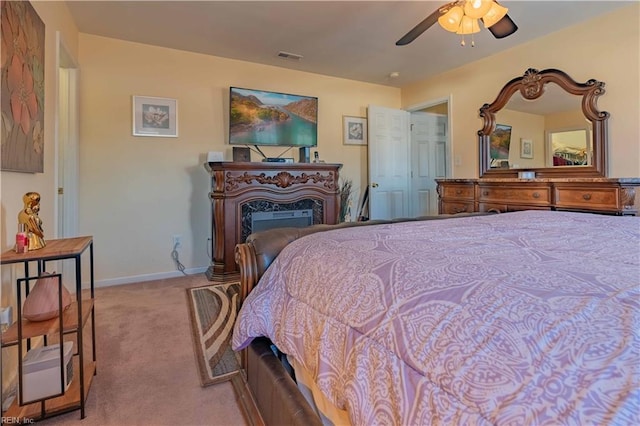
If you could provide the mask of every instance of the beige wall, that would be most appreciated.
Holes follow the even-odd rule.
[[[60,28],[72,53],[78,58],[81,70],[80,197],[80,234],[93,234],[96,241],[96,279],[106,284],[149,278],[176,271],[170,255],[172,234],[182,234],[184,243],[179,258],[187,269],[207,267],[207,240],[210,231],[208,198],[209,178],[202,166],[207,151],[224,151],[227,159],[232,155],[226,141],[228,89],[232,85],[319,97],[319,152],[322,160],[343,163],[343,175],[353,179],[357,190],[366,182],[366,147],[342,145],[341,115],[365,116],[368,103],[397,108],[452,96],[453,155],[462,161],[453,171],[455,177],[477,177],[477,130],[481,127],[477,108],[495,98],[503,83],[530,68],[560,68],[579,81],[595,78],[606,82],[606,93],[599,101],[600,108],[610,112],[610,176],[640,176],[638,115],[640,37],[637,22],[640,7],[637,3],[611,14],[427,80],[399,89],[87,35],[78,34],[63,3],[34,3],[47,26],[45,173],[33,175],[2,172],[2,249],[11,246],[15,230],[14,217],[21,208],[20,196],[31,189],[42,193],[42,214],[47,238],[55,238],[55,142],[53,133],[55,124],[55,30]],[[157,96],[179,99],[179,138],[132,137],[131,132],[131,95]],[[2,290],[12,287],[3,267]],[[281,154],[279,149],[271,149],[267,155]]]
[[[614,177],[631,177],[640,175],[640,128],[637,121],[640,116],[640,78],[640,32],[638,22],[640,3],[635,2],[629,6],[582,24],[563,30],[410,86],[402,87],[402,105],[406,107],[431,99],[437,99],[452,95],[451,133],[453,157],[460,159],[460,164],[453,167],[454,178],[478,177],[478,149],[477,132],[483,125],[478,113],[481,106],[494,100],[504,84],[511,79],[523,75],[527,68],[545,69],[554,68],[563,70],[580,83],[594,78],[606,83],[606,92],[598,101],[599,109],[610,112],[609,129],[609,176]],[[465,51],[461,48],[459,54],[464,55]]]
[[[77,57],[78,31],[66,6],[61,2],[31,2],[34,8],[45,25],[45,104],[44,141],[44,173],[33,173],[0,172],[0,186],[1,190],[0,207],[0,238],[2,252],[12,248],[15,242],[15,235],[17,231],[17,215],[23,207],[22,197],[26,192],[33,191],[39,192],[41,196],[41,208],[39,215],[42,220],[46,238],[50,239],[56,237],[55,215],[56,201],[55,197],[56,185],[56,162],[55,158],[56,146],[55,130],[57,78],[56,58],[57,54],[56,31],[59,31],[69,53]],[[0,306],[13,306],[15,316],[15,283],[12,276],[15,267],[10,265],[1,267]],[[11,362],[3,362],[3,388],[16,376],[13,354],[3,349],[3,355]]]
[[[209,176],[203,166],[208,151],[224,151],[226,160],[231,160],[231,147],[226,143],[229,85],[319,97],[317,150],[324,161],[343,164],[342,175],[352,179],[356,188],[366,180],[366,147],[342,145],[342,115],[365,116],[368,103],[400,108],[400,89],[245,62],[81,34],[80,39],[80,60],[81,66],[80,233],[94,235],[96,251],[96,279],[104,284],[113,284],[129,279],[153,278],[176,270],[171,257],[172,235],[183,235],[183,247],[180,251],[180,260],[187,269],[208,267],[207,242],[210,232]],[[174,98],[178,100],[179,138],[132,137],[131,95]],[[282,148],[265,149],[266,154],[274,156],[283,152]],[[291,151],[291,156],[297,159],[297,152]]]

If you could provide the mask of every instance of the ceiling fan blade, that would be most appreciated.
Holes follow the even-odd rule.
[[[518,30],[518,27],[508,15],[505,16],[489,28],[488,29],[493,35],[495,38],[499,39],[504,38],[514,33]]]
[[[421,22],[418,24],[399,40],[395,43],[397,46],[401,46],[409,44],[424,32],[437,22],[439,17],[448,10],[448,6],[452,4],[448,4],[444,6],[439,8],[428,16]]]

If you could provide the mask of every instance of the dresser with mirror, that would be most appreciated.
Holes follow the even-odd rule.
[[[521,76],[513,79],[506,84],[492,103],[483,105],[479,110],[484,126],[478,131],[479,147],[479,179],[438,179],[439,213],[446,214],[479,211],[496,211],[503,212],[532,209],[563,210],[622,215],[637,215],[640,202],[640,178],[609,178],[607,167],[607,124],[610,114],[597,108],[597,99],[605,92],[604,83],[593,79],[583,83],[577,82],[564,72],[556,69],[537,70],[529,69]]]

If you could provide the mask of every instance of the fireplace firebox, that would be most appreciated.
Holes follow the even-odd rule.
[[[282,211],[260,212],[256,212],[252,214],[251,223],[251,233],[282,227],[305,227],[313,224],[313,211],[309,209],[303,210],[290,210]]]

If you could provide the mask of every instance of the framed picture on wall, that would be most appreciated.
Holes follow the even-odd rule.
[[[177,109],[177,99],[153,97],[133,96],[133,136],[178,137]]]
[[[521,141],[520,157],[522,158],[531,159],[533,158],[533,144],[532,140],[522,138]]]
[[[343,116],[343,143],[346,145],[367,145],[367,119],[363,117]]]
[[[4,171],[36,173],[44,173],[45,113],[45,25],[29,1],[0,1],[0,8],[0,33],[2,56],[0,71],[1,136],[0,169]]]

